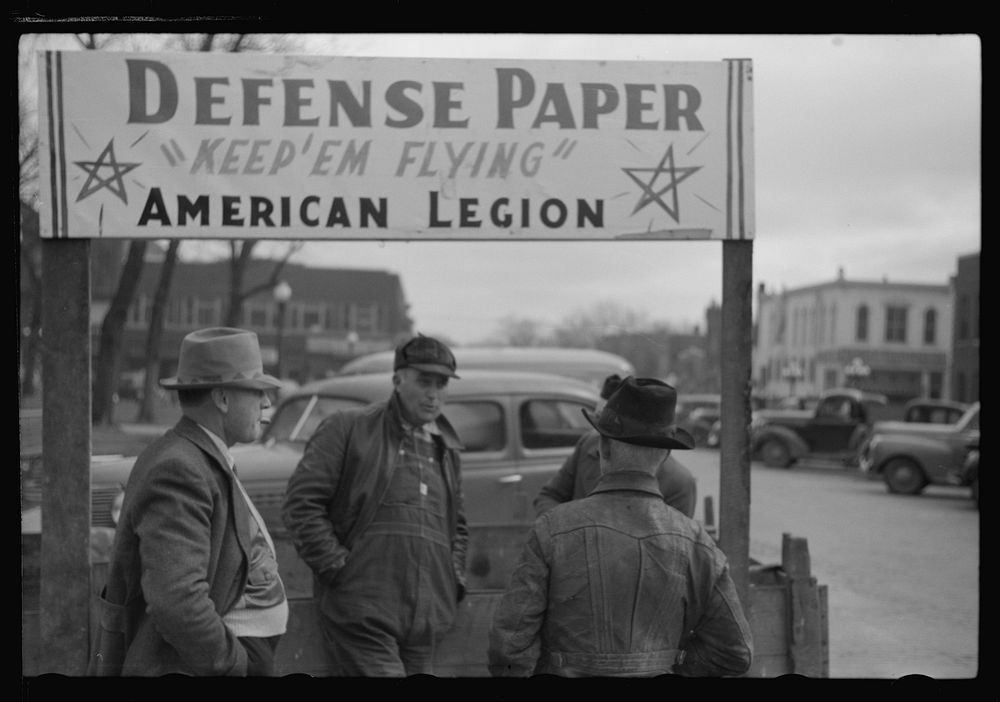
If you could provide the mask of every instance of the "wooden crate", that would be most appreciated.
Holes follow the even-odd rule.
[[[792,673],[813,677],[829,677],[827,586],[818,584],[811,574],[806,541],[783,534],[782,564],[751,568],[748,615],[755,643],[754,661],[747,677],[769,678]],[[498,571],[508,572],[519,549],[518,543],[524,529],[512,528],[470,534],[470,555],[492,549],[491,566],[469,581],[478,581],[461,604],[453,627],[440,643],[434,660],[439,677],[487,677],[488,631],[503,588],[495,585]],[[290,615],[288,630],[278,647],[276,665],[278,675],[302,674],[322,677],[329,674],[313,593],[313,576],[283,534],[276,539],[280,571],[289,595]],[[38,622],[37,597],[23,597],[26,607],[22,611],[22,673],[29,676],[44,673],[38,666]],[[95,563],[91,571],[92,627],[97,597],[106,575],[107,564]]]

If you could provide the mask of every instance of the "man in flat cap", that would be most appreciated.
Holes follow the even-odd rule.
[[[701,524],[664,504],[654,472],[668,450],[693,449],[694,439],[675,423],[676,391],[657,379],[628,377],[622,382],[596,416],[583,409],[584,414],[600,435],[601,479],[587,497],[557,505],[537,518],[494,616],[489,636],[489,670],[493,676],[653,676],[667,674],[698,676],[738,676],[749,670],[752,658],[752,636],[724,555]]]
[[[452,624],[465,590],[465,562],[468,534],[462,501],[459,443],[452,426],[442,414],[449,379],[457,379],[455,357],[443,342],[419,335],[396,348],[390,398],[364,407],[333,413],[317,427],[288,483],[282,517],[298,552],[315,574],[314,590],[332,675],[390,677],[433,673],[434,646]]]
[[[162,387],[177,391],[183,418],[139,455],[128,480],[111,556],[108,580],[102,599],[98,641],[90,670],[97,675],[158,676],[168,674],[257,676],[274,674],[274,652],[288,622],[288,605],[270,535],[239,480],[230,449],[235,443],[250,443],[260,438],[262,412],[271,405],[267,392],[280,388],[280,381],[264,373],[258,339],[254,332],[224,327],[194,331],[182,339],[176,376],[159,381]]]

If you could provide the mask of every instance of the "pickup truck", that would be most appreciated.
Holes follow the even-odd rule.
[[[866,392],[851,388],[839,388],[823,392],[814,409],[762,409],[754,412],[750,428],[751,456],[769,466],[787,468],[804,459],[838,460],[850,465],[855,461],[860,448],[870,432],[873,405],[885,406],[888,400],[884,395]]]

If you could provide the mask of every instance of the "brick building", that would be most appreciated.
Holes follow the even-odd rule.
[[[244,301],[238,326],[255,331],[259,337],[266,371],[299,382],[325,377],[357,354],[393,348],[398,340],[412,335],[412,324],[400,276],[381,270],[314,268],[289,263],[282,269],[281,278],[287,285],[291,296],[283,304],[270,288]],[[193,329],[224,324],[230,284],[228,260],[208,263],[178,262],[174,272],[160,352],[162,378],[174,374],[181,338]],[[136,296],[130,308],[123,341],[122,375],[141,373],[144,367],[146,337],[153,297],[162,263],[147,259]],[[92,346],[97,349],[101,324],[119,276],[114,275],[95,280],[91,308]],[[269,279],[274,261],[252,259],[245,274],[244,289],[249,290]]]

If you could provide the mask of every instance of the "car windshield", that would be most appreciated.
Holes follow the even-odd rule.
[[[967,410],[964,417],[959,421],[964,424],[965,430],[980,430],[979,416],[980,412],[980,407],[977,402],[975,405]]]
[[[310,438],[318,425],[327,416],[338,410],[361,406],[365,403],[358,400],[347,398],[312,395],[294,398],[283,404],[273,417],[266,437],[266,441],[288,441],[305,442]]]

